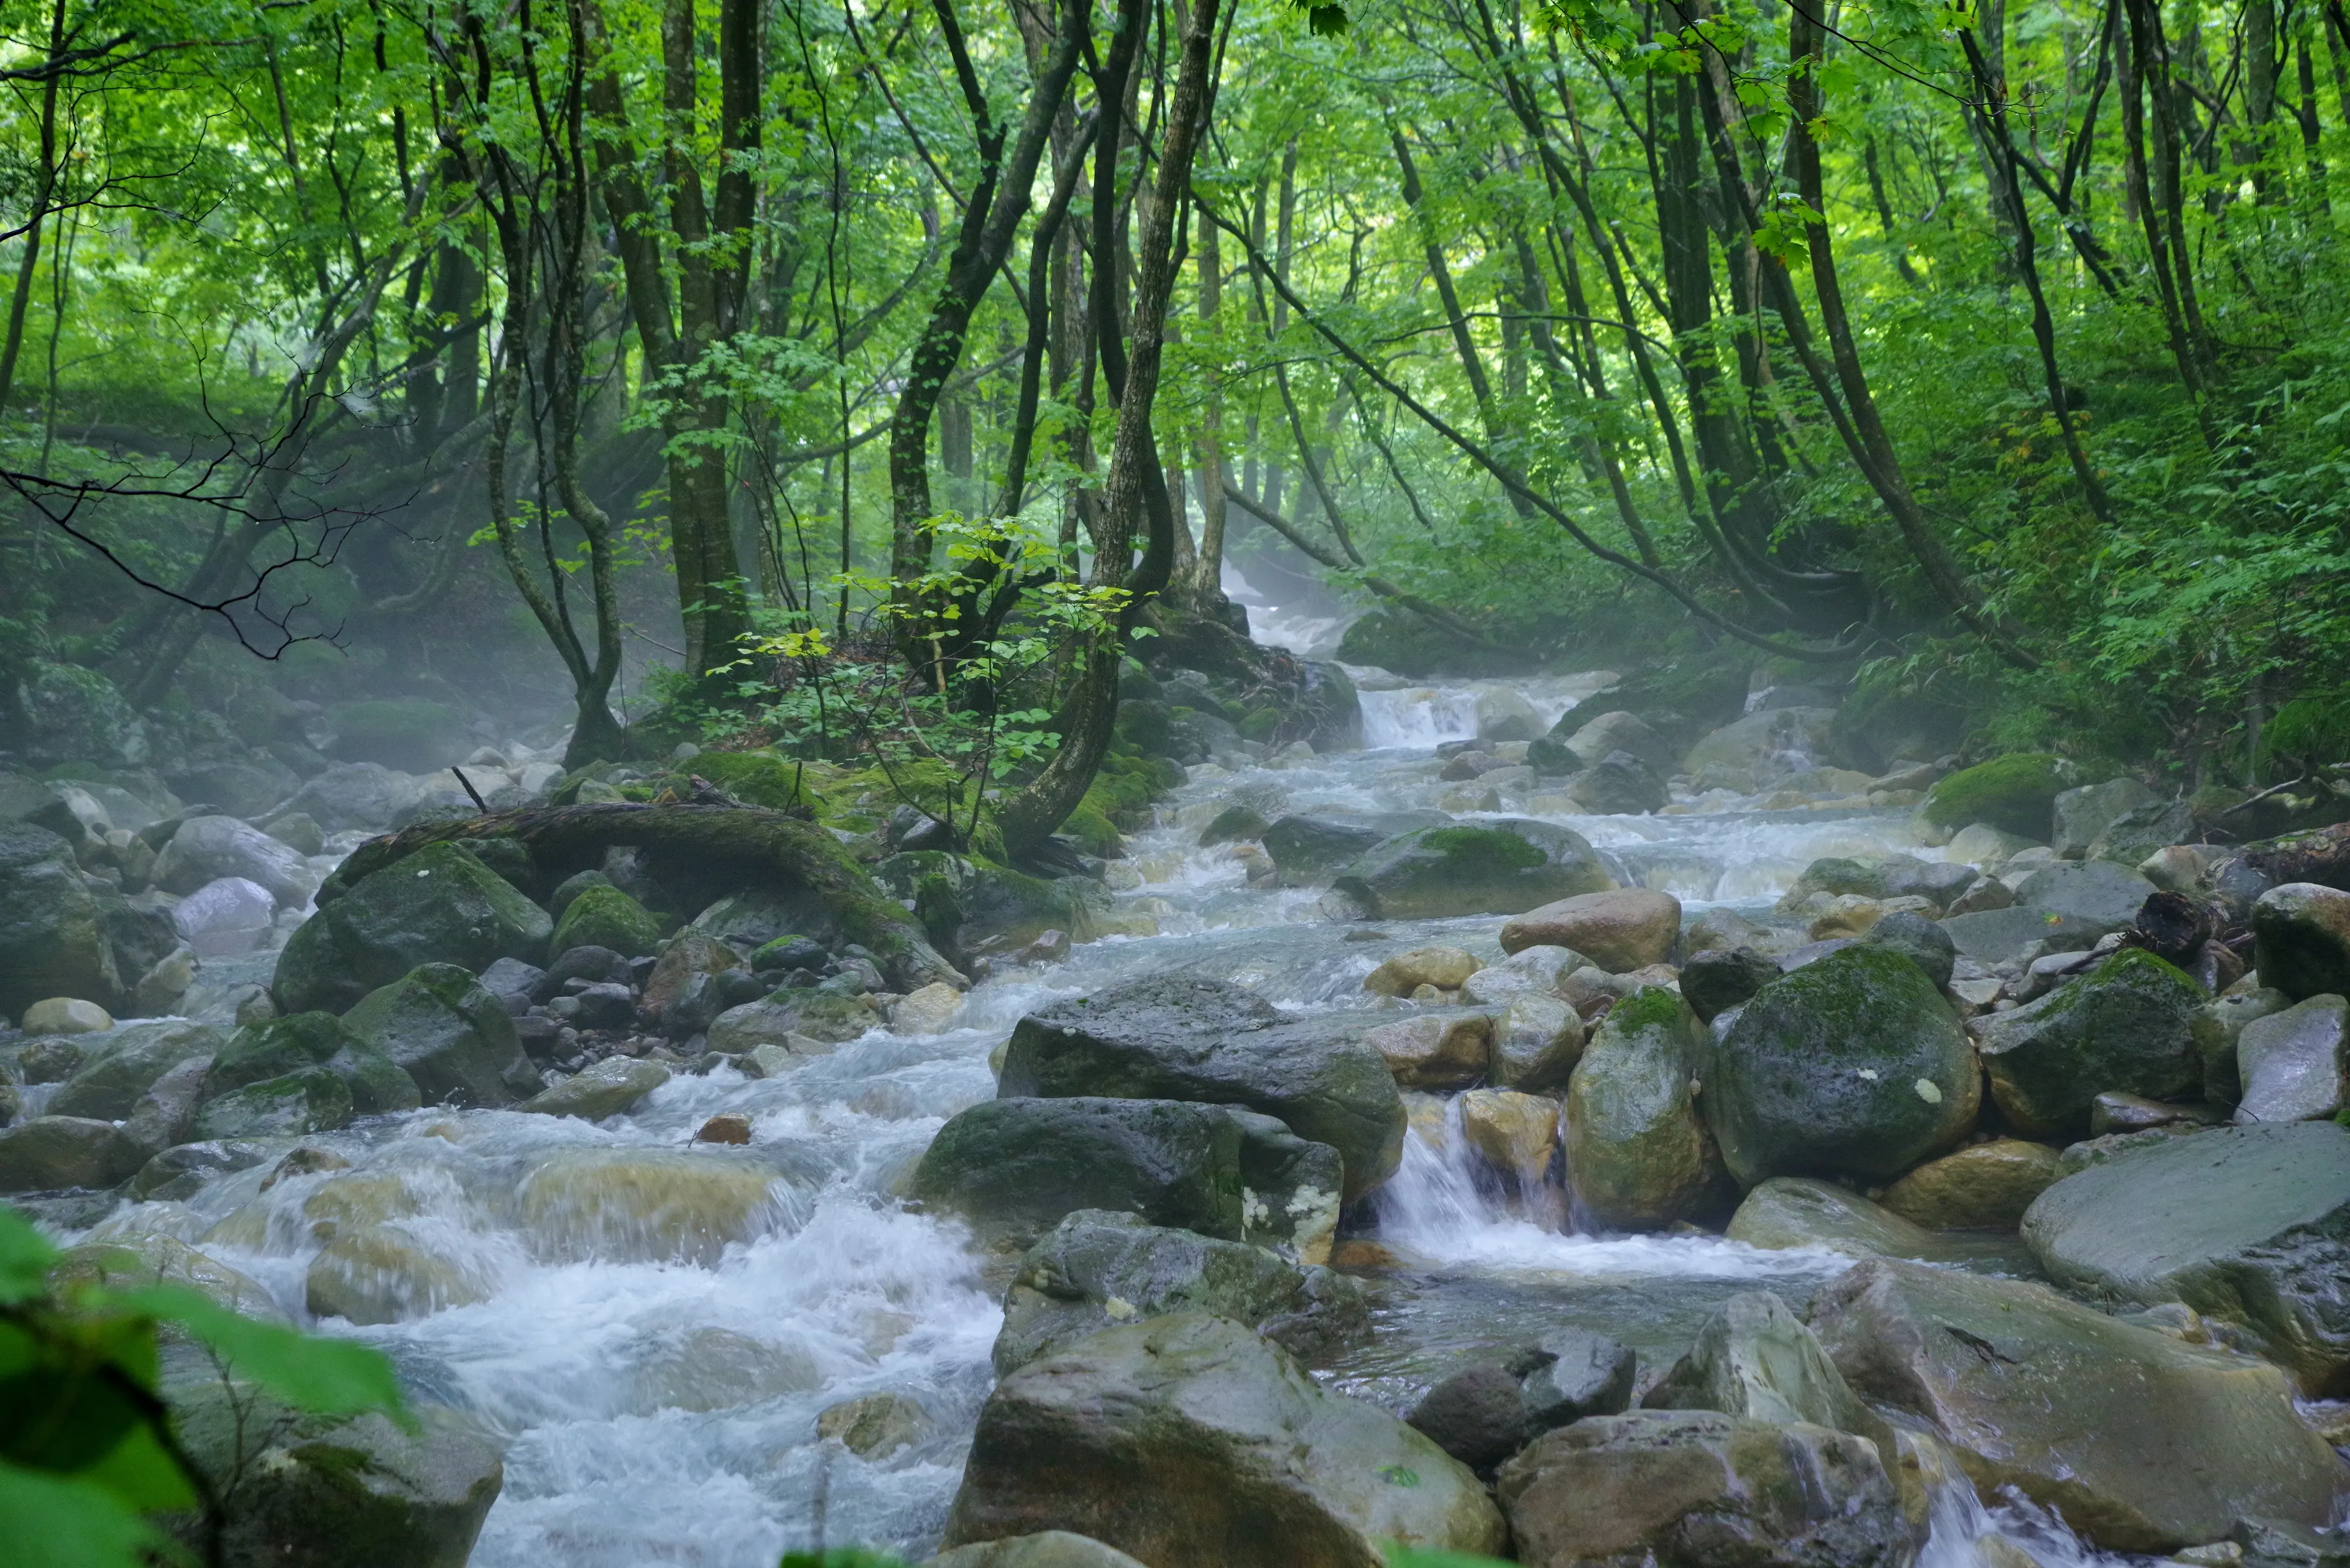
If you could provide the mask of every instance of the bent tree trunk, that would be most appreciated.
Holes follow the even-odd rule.
[[[629,846],[650,851],[667,862],[733,878],[743,886],[779,880],[804,888],[816,899],[846,939],[867,947],[893,985],[909,992],[937,981],[964,986],[969,981],[937,952],[915,917],[880,891],[824,827],[774,810],[746,806],[608,803],[492,813],[459,821],[419,825],[362,844],[338,869],[317,897],[322,908],[369,875],[429,846],[508,837],[520,843],[546,869],[577,862],[596,865],[609,847]]]

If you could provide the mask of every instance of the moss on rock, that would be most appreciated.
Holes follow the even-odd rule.
[[[2017,753],[1997,758],[1947,776],[1934,785],[1921,809],[1928,822],[1954,830],[1980,822],[2044,843],[2051,837],[2054,799],[2069,785],[2068,768],[2060,758],[2045,753]]]

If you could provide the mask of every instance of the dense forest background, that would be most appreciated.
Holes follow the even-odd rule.
[[[2343,559],[2350,337],[2337,202],[2350,208],[2350,28],[2338,0],[2040,0],[2036,3],[1357,0],[1343,7],[1224,0],[512,0],[9,4],[1,104],[0,680],[14,732],[103,763],[155,762],[272,734],[285,766],[403,723],[448,749],[577,720],[571,762],[677,741],[863,748],[983,732],[1018,839],[1052,830],[1106,752],[1121,643],[1234,661],[1222,564],[1290,603],[1319,593],[1360,611],[1340,657],[1415,673],[1648,664],[1850,686],[1883,757],[2037,747],[2163,771],[2183,790],[2303,777],[2350,747]]]

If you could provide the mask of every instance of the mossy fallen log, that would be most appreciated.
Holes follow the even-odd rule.
[[[779,879],[813,894],[845,940],[868,949],[893,985],[909,992],[940,980],[961,986],[969,982],[934,950],[916,918],[878,888],[827,829],[774,809],[710,804],[599,803],[490,813],[468,819],[422,824],[369,841],[354,851],[320,890],[317,901],[324,907],[361,878],[431,845],[508,838],[523,846],[544,874],[599,862],[605,850],[624,846],[649,852],[661,862],[744,887]]]

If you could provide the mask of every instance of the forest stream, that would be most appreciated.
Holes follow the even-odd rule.
[[[400,1226],[435,1262],[395,1288],[431,1291],[437,1309],[369,1329],[327,1323],[387,1351],[417,1397],[463,1411],[504,1448],[504,1482],[471,1560],[483,1568],[624,1568],[656,1563],[764,1568],[784,1550],[856,1542],[920,1557],[936,1547],[993,1372],[988,1356],[1003,1315],[960,1224],[911,1211],[894,1193],[948,1116],[995,1093],[988,1060],[1025,1012],[1136,976],[1178,972],[1234,981],[1284,1008],[1310,1013],[1376,1004],[1361,982],[1384,958],[1436,942],[1499,961],[1495,918],[1375,923],[1333,921],[1315,888],[1255,888],[1230,846],[1198,847],[1202,826],[1234,804],[1263,812],[1416,810],[1437,803],[1440,744],[1474,736],[1480,692],[1515,691],[1549,724],[1607,675],[1422,686],[1361,670],[1364,748],[1241,770],[1197,766],[1112,869],[1118,911],[1155,920],[1159,934],[1082,943],[1059,962],[1012,968],[974,986],[946,1032],[912,1038],[878,1030],[777,1077],[679,1074],[626,1115],[603,1121],[433,1106],[308,1139],[354,1168],[273,1178],[268,1163],[223,1179],[182,1203],[137,1203],[106,1220],[99,1235],[164,1230],[264,1282],[295,1320],[305,1321],[305,1273],[335,1226],[319,1222],[322,1185]],[[1848,1261],[1814,1248],[1767,1252],[1708,1235],[1611,1236],[1585,1230],[1568,1210],[1498,1193],[1457,1137],[1416,1125],[1398,1174],[1375,1195],[1378,1302],[1372,1334],[1314,1369],[1336,1388],[1401,1411],[1463,1354],[1523,1343],[1565,1324],[1600,1331],[1638,1350],[1645,1384],[1679,1355],[1704,1314],[1734,1292],[1767,1288],[1797,1305]],[[1900,851],[1937,859],[1908,811],[1731,809],[1679,815],[1561,817],[1600,850],[1621,882],[1675,893],[1691,918],[1716,906],[1760,912],[1817,857]],[[1978,1537],[2024,1537],[2045,1568],[2092,1556],[2051,1519],[2020,1501],[1987,1512],[1964,1483],[1939,1489],[1926,1568],[1981,1562]],[[908,1396],[923,1412],[906,1445],[871,1463],[816,1437],[818,1413],[860,1395]],[[686,1154],[697,1127],[725,1112],[751,1119],[751,1146],[697,1165]],[[266,952],[208,964],[199,984],[265,977]]]

